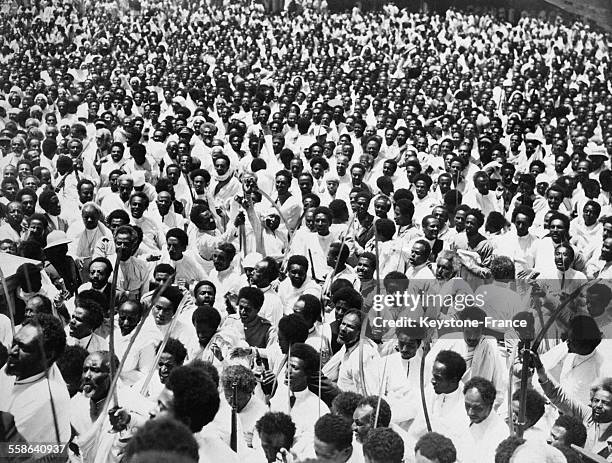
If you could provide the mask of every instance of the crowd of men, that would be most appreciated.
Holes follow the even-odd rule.
[[[513,25],[494,14],[477,15],[451,10],[441,14],[409,13],[388,4],[382,11],[330,14],[319,4],[304,4],[272,16],[252,2],[144,2],[138,15],[104,3],[83,9],[68,1],[47,0],[0,15],[0,252],[21,257],[15,274],[1,275],[5,296],[0,309],[0,440],[1,461],[141,462],[518,463],[612,461],[612,123],[610,36],[581,23],[552,22],[526,15]]]

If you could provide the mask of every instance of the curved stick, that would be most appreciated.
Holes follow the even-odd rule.
[[[588,281],[582,284],[568,296],[566,300],[561,303],[556,311],[552,314],[536,336],[534,340],[531,349],[536,352],[545,335],[548,330],[556,320],[567,305],[579,296],[583,289],[589,286],[594,285],[600,282],[602,278],[597,278],[591,281]]]
[[[106,414],[109,407],[111,398],[116,394],[116,390],[120,374],[123,369],[129,353],[147,318],[153,306],[171,283],[171,279],[170,277],[154,294],[149,308],[145,310],[139,323],[123,355],[116,374],[112,379],[105,401],[100,413],[99,418]],[[100,419],[97,425],[101,427],[104,422],[104,419]]]
[[[421,359],[419,379],[420,383],[420,393],[423,412],[428,432],[432,432],[432,428],[428,411],[425,394],[424,376],[425,366],[425,359],[426,355],[424,350],[422,359]]]

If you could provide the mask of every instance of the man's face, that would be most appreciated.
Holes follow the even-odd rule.
[[[166,241],[168,252],[171,260],[176,261],[181,260],[186,249],[186,246],[178,238],[174,237],[169,237]]]
[[[109,365],[104,362],[104,358],[99,353],[91,353],[86,359],[83,365],[81,380],[81,389],[85,397],[89,398],[92,402],[96,402],[105,397],[110,387],[110,376]]]
[[[71,336],[77,339],[81,339],[91,334],[92,332],[92,328],[89,323],[88,314],[86,310],[80,307],[76,307],[72,315],[69,325],[69,332]]]
[[[292,264],[288,269],[288,276],[292,284],[296,288],[301,288],[305,281],[307,276],[307,270],[304,266],[297,264]]]
[[[465,219],[465,230],[467,235],[469,236],[477,234],[480,227],[480,223],[476,217],[474,215],[468,214]]]
[[[554,210],[558,210],[561,203],[562,203],[563,199],[563,195],[561,192],[553,190],[549,190],[547,194],[547,201],[550,208],[550,209]]]
[[[485,403],[477,388],[471,388],[466,393],[464,397],[464,401],[466,412],[472,424],[480,423],[488,417],[492,410],[492,406]]]
[[[550,436],[547,443],[556,447],[563,447],[567,446],[565,441],[567,433],[566,429],[555,424],[551,429]]]
[[[415,243],[412,248],[410,258],[410,264],[415,267],[424,264],[427,260],[429,256],[425,245],[421,243]]]
[[[28,217],[34,213],[35,211],[36,201],[35,197],[28,194],[22,196],[22,200],[21,203],[23,211],[23,214]]]
[[[174,356],[169,353],[165,352],[161,354],[158,364],[158,372],[161,384],[165,384],[171,372],[178,364]]]
[[[9,201],[13,201],[15,197],[18,188],[17,184],[11,182],[7,182],[2,188],[2,192],[4,197],[8,199]]]
[[[89,276],[91,284],[94,289],[100,290],[105,287],[108,283],[108,279],[110,275],[109,269],[105,263],[101,262],[96,262],[91,264],[89,270]]]
[[[347,348],[352,346],[358,341],[360,334],[360,330],[361,326],[357,315],[350,313],[344,316],[340,324],[337,340],[338,344],[345,345]]]
[[[358,276],[362,281],[367,281],[372,279],[374,274],[375,269],[375,265],[370,258],[366,257],[360,257],[357,264],[355,269]]]
[[[363,405],[356,408],[353,414],[353,421],[352,428],[357,442],[362,443],[366,441],[368,432],[372,429],[372,425],[374,409],[369,405]]]
[[[295,357],[289,357],[284,383],[288,386],[290,390],[296,392],[303,391],[307,388],[308,382],[308,377],[305,368],[304,362],[302,359]]]
[[[213,306],[215,299],[215,291],[213,287],[206,284],[202,284],[198,289],[195,294],[196,304],[200,306],[207,304],[208,305]]]
[[[141,319],[141,315],[136,305],[130,302],[126,302],[119,307],[118,314],[118,324],[120,328],[122,336],[126,336],[132,332],[138,325]]]
[[[531,222],[528,216],[520,213],[516,215],[514,223],[518,236],[526,236],[529,231],[530,225],[531,227]]]
[[[120,233],[115,238],[115,245],[118,253],[120,253],[121,260],[124,261],[128,260],[131,256],[134,250],[134,243],[130,234]]]
[[[172,302],[164,297],[160,297],[152,308],[152,312],[155,323],[159,326],[164,326],[170,323],[176,310]]]
[[[162,191],[157,194],[156,204],[160,215],[164,216],[168,214],[172,205],[172,197],[170,193],[166,191]]]
[[[587,204],[583,209],[583,217],[585,224],[585,225],[590,226],[594,225],[597,220],[598,216],[597,210],[595,206],[591,204]]]
[[[549,228],[551,237],[555,243],[559,243],[565,238],[567,230],[564,222],[558,219],[550,220]]]
[[[213,252],[213,265],[217,271],[223,271],[230,267],[231,261],[225,252],[218,249]]]
[[[262,448],[266,457],[268,463],[275,463],[277,460],[277,454],[284,448],[288,450],[287,447],[291,447],[291,443],[287,443],[287,438],[282,434],[268,434],[264,432],[259,435],[261,443]]]
[[[412,338],[404,333],[400,333],[397,337],[397,349],[400,353],[402,359],[407,360],[413,358],[416,354],[421,343],[421,340]]]
[[[241,321],[245,326],[254,321],[257,317],[258,312],[256,309],[254,304],[250,301],[244,298],[240,298],[238,302],[238,310]]]
[[[174,418],[174,395],[172,391],[164,387],[157,399],[157,403],[153,410],[150,413],[150,418],[153,419],[166,418],[164,417]],[[162,382],[163,385],[167,380],[167,375]],[[160,379],[161,377],[161,368],[160,370]]]
[[[423,228],[425,238],[429,240],[433,240],[437,239],[440,231],[441,225],[441,220],[437,218],[432,218],[428,219]],[[442,214],[446,214],[446,210],[442,209]],[[434,212],[435,215],[435,209]]]
[[[432,371],[432,377],[431,382],[433,386],[434,390],[436,394],[444,394],[453,392],[457,387],[457,383],[449,378],[446,373],[446,366],[441,363],[436,361],[433,366]]]
[[[14,226],[20,225],[24,217],[23,209],[21,204],[17,203],[10,203],[7,209],[8,209],[7,214],[7,218],[10,224]]]
[[[593,394],[590,402],[590,406],[592,409],[592,416],[594,421],[600,423],[609,423],[612,419],[612,394],[602,389],[600,389]]]
[[[39,330],[33,325],[26,325],[19,330],[15,335],[12,346],[10,350],[6,365],[6,371],[7,375],[16,376],[17,380],[30,377],[42,371],[44,367],[42,361],[42,356],[40,350]]]
[[[133,189],[133,183],[129,180],[124,180],[126,179],[119,181],[119,194],[122,201],[127,202],[129,199],[132,193]]]
[[[314,215],[314,225],[315,229],[319,235],[323,236],[327,236],[329,233],[330,222],[328,216],[323,213],[319,213]]]
[[[85,204],[85,203],[93,201],[94,195],[94,186],[90,184],[83,184],[79,190],[78,195],[79,193],[79,200],[81,204]]]
[[[143,197],[135,196],[130,199],[130,208],[131,214],[134,218],[138,219],[142,217],[147,208],[146,200]]]

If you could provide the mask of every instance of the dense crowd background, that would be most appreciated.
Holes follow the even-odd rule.
[[[7,461],[154,462],[300,461],[390,463],[516,463],[612,461],[612,199],[612,74],[609,36],[585,24],[525,15],[511,24],[495,13],[412,13],[394,6],[330,14],[326,1],[277,3],[141,2],[135,12],[132,4],[42,1],[26,6],[2,5],[0,42],[0,252],[28,259],[2,285],[15,285],[14,297],[3,298],[0,317],[0,434],[0,456]]]

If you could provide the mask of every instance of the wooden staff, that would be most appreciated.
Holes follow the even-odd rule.
[[[49,368],[50,368],[43,341],[43,333],[41,328],[39,324],[35,323],[34,325],[37,330],[37,336],[43,362],[44,374],[47,384],[49,395],[51,409],[56,440],[58,444],[62,444],[60,435],[59,426],[55,404],[52,393],[49,377]],[[2,278],[4,282],[4,278],[2,277]]]
[[[115,249],[117,254],[115,263],[115,267],[113,270],[113,276],[111,288],[109,313],[110,321],[109,348],[110,356],[111,356],[110,369],[111,378],[114,378],[117,373],[115,370],[115,365],[112,360],[115,356],[114,331],[115,304],[116,296],[116,289],[120,265],[122,250],[119,248]],[[118,400],[115,389],[113,397],[114,402],[118,407]]]
[[[359,355],[359,363],[360,377],[363,384],[364,395],[368,396],[367,391],[367,387],[365,381],[365,376],[363,364],[363,353],[364,345],[363,340],[365,336],[367,326],[369,321],[367,312],[363,311],[364,320],[363,320],[360,334]],[[376,292],[379,296],[381,289],[380,284],[379,253],[378,244],[378,239],[376,229],[376,225],[377,219],[375,218],[372,225],[374,228],[375,252],[376,258]]]
[[[232,389],[233,401],[232,406],[231,425],[230,446],[233,451],[237,453],[237,386],[238,384],[235,380],[232,384]]]
[[[173,329],[176,325],[181,311],[184,304],[187,299],[186,297],[183,297],[170,323],[170,326],[163,339],[159,347],[154,361],[148,373],[144,383],[140,391],[141,395],[144,395],[147,389],[156,368]],[[153,304],[150,305],[153,307]]]
[[[512,417],[513,413],[512,408],[512,396],[513,392],[514,372],[514,364],[516,359],[517,353],[514,348],[511,355],[510,366],[508,378],[507,406],[508,420],[508,424],[510,432],[510,436],[514,434],[514,425]]]
[[[4,293],[5,298],[7,303],[10,321],[11,325],[11,328],[13,339],[15,335],[15,321],[14,319],[15,309],[11,295],[10,295],[7,283],[1,268],[0,266],[0,279]],[[11,346],[6,346],[9,348]]]
[[[154,294],[149,308],[145,310],[137,327],[127,346],[117,370],[117,374],[112,378],[108,393],[103,407],[100,416],[102,416],[106,414],[109,407],[111,398],[115,395],[120,373],[124,367],[126,361],[129,353],[136,339],[141,331],[152,308],[161,296],[170,285],[173,279],[171,278],[166,280],[162,286],[158,288]],[[99,425],[101,426],[104,420],[100,420]]]
[[[311,249],[308,249],[308,252],[311,270],[311,276],[314,282],[315,281],[316,283],[316,275],[314,267],[314,263],[312,255]]]
[[[522,358],[521,382],[520,386],[519,413],[516,434],[518,437],[522,437],[525,430],[526,420],[526,411],[527,389],[529,378],[529,362],[531,358],[529,353],[530,341],[526,340],[519,343],[519,351],[523,350],[521,354]]]
[[[382,397],[384,390],[384,386],[386,378],[387,363],[389,356],[388,354],[385,359],[381,381],[379,387],[377,404],[374,423],[373,428],[377,427],[381,405]]]
[[[190,180],[187,174],[181,170],[182,173],[186,181],[190,194],[192,200],[192,204],[196,199],[193,191],[192,188]]]

